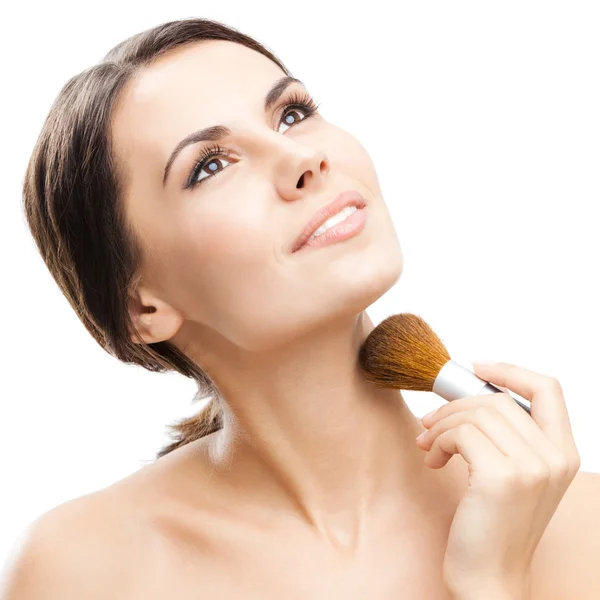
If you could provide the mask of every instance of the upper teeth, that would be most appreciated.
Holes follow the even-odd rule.
[[[335,225],[343,221],[351,214],[357,210],[357,206],[347,206],[339,212],[330,218],[322,225],[310,236],[309,240],[320,235]]]

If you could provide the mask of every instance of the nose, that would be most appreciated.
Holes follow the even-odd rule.
[[[279,153],[274,169],[274,178],[278,192],[283,199],[294,200],[306,195],[308,191],[312,192],[322,187],[325,179],[330,169],[329,160],[323,151],[308,144],[292,140],[286,145],[284,151]]]

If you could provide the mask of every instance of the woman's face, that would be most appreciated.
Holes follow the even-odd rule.
[[[208,41],[180,47],[159,58],[126,86],[115,108],[112,127],[114,150],[126,176],[125,212],[142,245],[144,257],[141,272],[142,301],[148,305],[169,306],[181,316],[181,328],[197,325],[211,328],[237,346],[254,351],[278,346],[336,317],[360,313],[397,281],[402,271],[402,255],[396,233],[382,197],[375,168],[366,151],[352,135],[328,122],[319,112],[307,117],[306,109],[285,107],[291,101],[310,94],[302,85],[294,81],[265,112],[265,98],[272,86],[286,74],[266,56],[231,41]],[[292,252],[292,245],[315,212],[346,190],[357,190],[365,199],[366,222],[360,234],[329,246]],[[179,142],[197,130],[217,125],[229,127],[232,133],[218,142],[204,141],[185,146],[175,157],[163,186],[165,167]],[[202,152],[219,144],[223,153],[208,159],[201,170],[194,170]],[[152,318],[161,319],[160,308]]]

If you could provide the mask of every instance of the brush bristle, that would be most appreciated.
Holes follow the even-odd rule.
[[[414,314],[403,313],[388,317],[372,330],[362,345],[359,352],[359,362],[368,380],[381,387],[421,391],[432,391],[434,383],[442,367],[451,359],[441,340],[422,318]]]

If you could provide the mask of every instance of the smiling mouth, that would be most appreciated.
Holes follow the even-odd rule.
[[[359,234],[364,228],[367,216],[367,212],[364,207],[354,207],[345,208],[332,218],[334,223],[317,235],[311,235],[295,252],[300,252],[310,248],[322,248],[351,238]],[[319,232],[323,226],[320,226],[315,233]],[[353,208],[352,212],[346,209]]]
[[[291,251],[292,253],[307,245],[314,245],[314,241],[321,237],[328,239],[332,236],[329,232],[338,227],[342,221],[350,224],[354,222],[353,215],[360,211],[357,210],[350,215],[348,209],[353,206],[357,209],[362,209],[366,206],[366,201],[360,192],[351,189],[341,193],[330,202],[315,212],[313,216],[295,242]],[[339,213],[343,213],[341,217]]]

